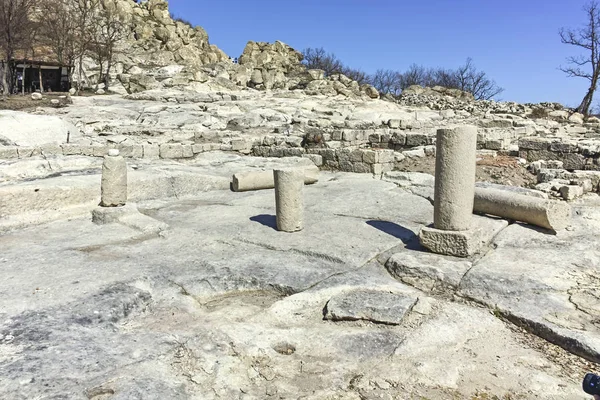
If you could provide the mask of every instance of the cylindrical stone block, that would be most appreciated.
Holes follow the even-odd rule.
[[[127,200],[127,167],[125,159],[119,155],[118,151],[110,151],[108,155],[104,157],[103,167],[102,168],[101,191],[101,201],[100,206],[107,207],[115,207],[125,205]]]
[[[508,192],[500,189],[484,188],[476,188],[474,199],[474,211],[480,213],[498,216],[504,218],[527,223],[556,231],[566,228],[570,223],[572,211],[570,205],[561,201],[551,200]]]
[[[437,130],[436,153],[435,187],[434,198],[434,228],[442,230],[463,231],[471,228],[476,170],[476,154],[477,128],[473,126],[462,126],[449,129],[441,129]]]
[[[270,170],[265,171],[253,171],[238,173],[232,176],[232,191],[239,192],[255,190],[271,189],[275,187],[274,182],[274,173]],[[298,167],[304,169],[304,184],[312,184],[318,182],[319,168],[316,166],[307,166],[305,167]]]
[[[304,210],[303,191],[305,174],[303,168],[287,168],[285,169],[275,169],[273,172],[275,188],[276,210],[276,223],[278,231],[290,232],[294,232],[302,230],[304,226]]]

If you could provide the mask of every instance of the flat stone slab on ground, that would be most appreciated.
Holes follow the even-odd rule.
[[[411,296],[406,294],[398,294],[387,291],[362,289],[346,292],[333,297],[327,302],[326,309],[325,318],[334,321],[350,321],[363,320],[378,323],[393,325],[399,325],[419,299],[415,296]]]
[[[458,259],[454,257],[428,253],[406,252],[401,252],[391,256],[385,265],[389,273],[398,280],[426,292],[443,292],[447,290],[456,290],[459,286],[464,276],[472,266],[472,262],[464,259]]]

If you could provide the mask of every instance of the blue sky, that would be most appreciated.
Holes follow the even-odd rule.
[[[240,56],[248,40],[272,42],[280,40],[299,50],[309,47],[323,47],[337,56],[347,65],[372,73],[380,68],[404,71],[412,62],[429,67],[455,68],[471,56],[477,68],[484,71],[506,90],[501,95],[502,100],[524,102],[557,101],[572,107],[578,105],[585,93],[588,81],[580,78],[567,78],[558,68],[569,55],[580,54],[578,48],[561,44],[558,34],[560,27],[580,27],[586,21],[582,9],[587,0],[388,0],[169,0],[171,12],[203,27],[208,32],[211,44],[215,44],[232,57]]]

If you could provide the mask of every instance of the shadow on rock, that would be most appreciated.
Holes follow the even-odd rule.
[[[417,250],[421,251],[424,250],[420,244],[418,237],[413,231],[395,223],[386,221],[374,220],[370,220],[365,223],[383,232],[395,237],[399,239],[404,243],[406,248],[410,250]]]
[[[273,229],[277,230],[276,221],[276,215],[262,214],[260,215],[254,216],[250,218],[251,221],[260,223],[261,224],[265,226],[270,227]]]

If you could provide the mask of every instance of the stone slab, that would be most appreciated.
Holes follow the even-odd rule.
[[[352,321],[361,320],[390,325],[397,325],[401,324],[406,315],[410,312],[418,300],[415,295],[399,294],[388,291],[359,289],[339,294],[333,297],[327,303],[326,308],[325,319],[336,321]]]
[[[426,292],[444,292],[448,290],[452,291],[458,288],[464,275],[473,265],[471,261],[437,254],[425,253],[413,253],[401,252],[392,255],[385,264],[387,270],[392,276],[400,281]]]

